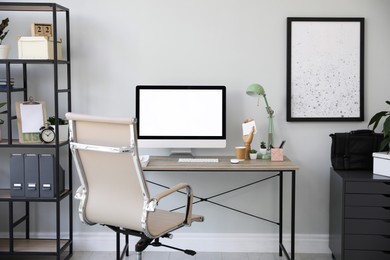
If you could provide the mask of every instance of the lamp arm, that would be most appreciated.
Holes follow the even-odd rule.
[[[269,116],[269,117],[273,117],[274,112],[270,106],[269,106],[266,96],[266,94],[263,95],[266,105],[266,110]]]

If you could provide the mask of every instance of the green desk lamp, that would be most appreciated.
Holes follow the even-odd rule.
[[[260,84],[254,83],[247,87],[246,93],[250,96],[258,97],[260,100],[260,96],[263,96],[266,104],[266,110],[268,114],[268,143],[267,150],[269,151],[273,144],[273,135],[274,131],[273,122],[273,116],[274,112],[269,105],[266,96],[264,89]],[[259,101],[257,105],[259,106]]]

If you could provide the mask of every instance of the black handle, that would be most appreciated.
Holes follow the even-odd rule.
[[[366,129],[362,129],[360,130],[356,130],[350,131],[350,134],[361,135],[373,134],[375,132],[372,130]]]

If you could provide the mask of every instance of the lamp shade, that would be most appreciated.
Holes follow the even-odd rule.
[[[264,88],[259,84],[256,83],[249,85],[246,91],[246,94],[250,96],[261,96],[259,95],[263,96],[265,95],[265,93]]]

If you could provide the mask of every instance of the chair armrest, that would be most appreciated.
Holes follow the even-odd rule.
[[[79,186],[79,187],[76,192],[74,196],[74,198],[80,200],[84,200],[86,195],[86,194],[85,190],[83,186]]]
[[[150,210],[154,211],[160,200],[164,198],[173,193],[178,192],[183,189],[186,189],[186,192],[181,192],[187,195],[187,203],[185,206],[185,213],[186,211],[185,218],[185,223],[187,224],[191,224],[192,212],[192,208],[193,194],[192,189],[188,184],[184,183],[180,183],[158,194],[152,198],[148,206],[148,210]]]
[[[180,183],[164,191],[153,197],[153,199],[156,199],[158,203],[161,199],[173,193],[185,188],[189,187],[189,185],[185,183]],[[188,191],[187,192],[188,194]]]

